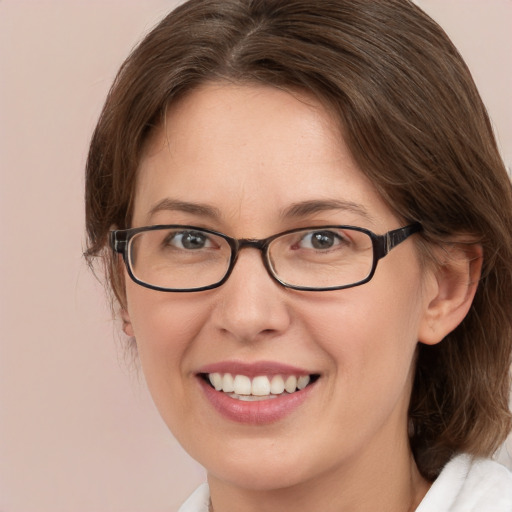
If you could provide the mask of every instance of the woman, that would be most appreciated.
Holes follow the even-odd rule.
[[[92,140],[87,167],[86,201],[89,257],[102,256],[127,334],[134,339],[150,391],[165,422],[184,448],[208,470],[208,480],[180,510],[184,511],[321,510],[439,511],[449,510],[508,511],[512,509],[512,475],[489,458],[512,428],[508,404],[512,342],[512,192],[486,113],[466,66],[444,32],[418,8],[406,0],[331,0],[192,0],[177,8],[150,33],[126,61],[113,85]]]

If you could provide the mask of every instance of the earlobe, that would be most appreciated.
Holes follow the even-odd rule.
[[[482,246],[475,244],[464,246],[458,244],[449,248],[443,253],[442,262],[433,272],[432,279],[429,288],[430,295],[427,299],[428,303],[421,323],[418,338],[420,342],[430,345],[439,343],[462,322],[470,308],[476,292],[481,274],[483,255]]]
[[[123,307],[120,312],[123,325],[122,326],[123,331],[127,336],[132,337],[134,336],[133,326],[132,325],[129,314],[126,308]]]
[[[122,327],[123,331],[127,336],[132,337],[134,336],[133,328],[131,323],[130,316],[127,309],[127,305],[125,282],[125,269],[121,253],[117,254],[117,258],[114,273],[119,289],[117,296],[120,304],[120,315],[122,322]]]

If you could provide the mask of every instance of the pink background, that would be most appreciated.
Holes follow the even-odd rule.
[[[83,212],[83,169],[90,135],[115,72],[134,44],[177,2],[169,0],[0,0],[0,235],[0,512],[151,512],[176,510],[179,504],[204,477],[204,471],[184,453],[166,429],[148,395],[142,375],[127,362],[118,326],[112,319],[101,288],[89,272],[81,255],[84,243]],[[512,158],[512,0],[423,0],[419,3],[447,30],[467,60],[493,119],[504,157],[510,169]],[[504,450],[499,457],[509,465],[511,460]]]

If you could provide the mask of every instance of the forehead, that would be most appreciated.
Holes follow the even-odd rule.
[[[147,216],[156,203],[167,200],[207,204],[218,210],[221,217],[242,220],[246,217],[263,220],[277,215],[294,204],[306,201],[340,201],[361,205],[378,218],[390,213],[371,184],[357,167],[334,120],[320,103],[308,95],[265,86],[214,83],[201,86],[176,102],[169,108],[165,120],[147,143],[139,166],[134,215],[137,223],[148,223]]]
[[[264,139],[278,144],[291,143],[301,147],[304,138],[322,137],[322,144],[330,143],[335,152],[343,139],[335,120],[312,94],[292,89],[281,89],[261,84],[235,84],[219,81],[200,85],[171,103],[168,108],[163,122],[153,131],[144,148],[142,159],[150,158],[164,149],[185,151],[196,146],[197,142],[209,143],[220,150],[230,143],[236,149],[240,149],[240,143],[246,145],[255,144]],[[280,130],[286,124],[289,129],[285,131]],[[191,154],[198,153],[193,148]]]

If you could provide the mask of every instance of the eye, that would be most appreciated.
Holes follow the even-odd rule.
[[[165,240],[165,244],[181,249],[192,250],[197,250],[214,247],[212,241],[206,233],[198,231],[182,231],[170,233]]]
[[[319,231],[312,231],[305,234],[300,241],[298,245],[302,248],[320,250],[328,250],[338,246],[346,240],[337,233],[329,230],[323,230]]]

